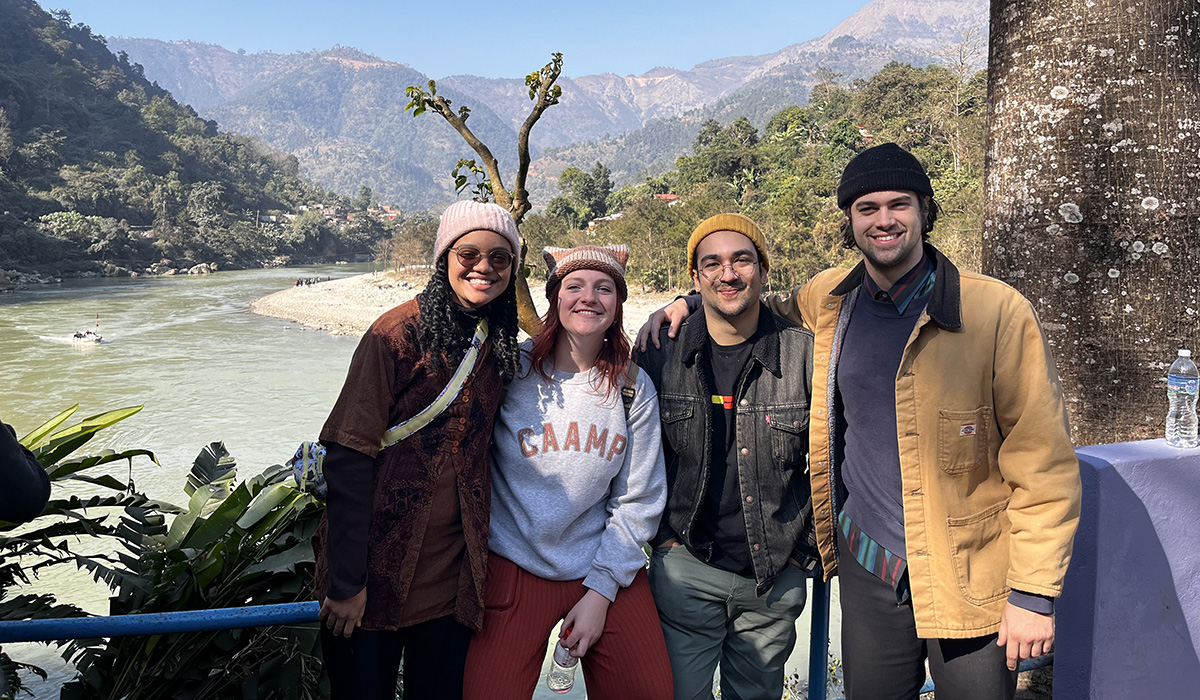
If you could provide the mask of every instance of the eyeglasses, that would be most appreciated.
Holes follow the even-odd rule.
[[[461,246],[449,249],[456,254],[459,263],[465,268],[472,268],[477,265],[485,254],[477,248],[470,246]],[[486,254],[490,266],[497,271],[503,271],[511,265],[515,257],[511,252],[501,249],[496,249]]]
[[[711,258],[699,266],[699,273],[712,284],[716,282],[723,276],[725,268],[729,268],[740,278],[745,279],[754,274],[755,268],[760,261],[746,258],[739,258],[729,263],[723,263]]]

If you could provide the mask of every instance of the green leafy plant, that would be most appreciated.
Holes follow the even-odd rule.
[[[0,620],[82,616],[87,613],[48,594],[21,593],[11,590],[49,567],[71,564],[84,569],[111,588],[110,615],[156,613],[307,601],[315,564],[311,544],[324,506],[287,483],[291,469],[280,464],[235,485],[235,466],[219,442],[207,446],[193,467],[185,488],[191,496],[185,508],[149,499],[127,483],[108,474],[94,474],[98,466],[143,455],[157,462],[149,450],[104,451],[94,456],[68,458],[100,430],[139,412],[140,406],[103,413],[62,429],[77,407],[66,410],[21,439],[47,469],[52,481],[52,499],[40,517],[21,528],[0,522]],[[164,698],[314,698],[322,696],[319,660],[315,656],[319,635],[315,624],[58,642],[78,673],[61,691],[61,698],[145,700]],[[20,668],[45,677],[44,671],[0,655],[0,667],[13,692],[20,691]],[[103,493],[85,497],[61,493],[72,482]],[[75,543],[86,537],[86,554]]]
[[[77,404],[55,416],[23,437],[19,442],[31,450],[51,478],[51,499],[40,516],[30,523],[20,526],[0,521],[0,620],[85,616],[85,612],[75,605],[59,603],[50,593],[16,593],[15,589],[48,568],[76,562],[69,544],[77,538],[117,538],[118,526],[109,516],[116,509],[155,506],[161,510],[169,508],[164,504],[155,504],[127,484],[108,474],[88,473],[104,465],[141,456],[157,461],[151,451],[139,449],[120,451],[105,450],[92,456],[70,457],[100,431],[137,413],[141,406],[118,409],[89,417],[70,427],[62,427],[78,409]],[[40,668],[11,659],[6,653],[0,652],[0,671],[8,681],[9,691],[14,693],[22,689],[18,669],[25,669],[43,678],[47,674]],[[101,493],[85,497],[63,493],[71,485],[86,484]]]
[[[491,184],[488,180],[486,171],[473,159],[462,158],[458,161],[451,174],[455,182],[455,190],[459,194],[469,187],[469,191],[476,201],[485,202],[491,201],[492,197]],[[465,167],[466,173],[462,172]]]
[[[282,482],[290,477],[290,468],[277,465],[237,485],[223,497],[224,484],[204,482],[195,488],[185,511],[176,516],[169,526],[155,509],[126,508],[119,539],[125,550],[120,566],[109,566],[105,560],[80,557],[78,562],[112,585],[111,614],[153,613],[299,602],[310,598],[314,559],[310,542],[324,507],[308,495]],[[78,677],[63,688],[63,700],[112,698],[148,700],[162,698],[316,698],[320,692],[320,664],[315,655],[319,636],[317,625],[280,626],[69,642],[65,655],[77,665]],[[222,470],[207,470],[209,475],[220,475]],[[191,478],[194,484],[199,472],[194,468]]]

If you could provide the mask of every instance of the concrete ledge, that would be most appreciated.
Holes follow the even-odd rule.
[[[1062,597],[1058,603],[1054,685],[1055,699],[1123,700],[1143,698],[1170,700],[1200,697],[1200,537],[1200,449],[1182,450],[1169,447],[1161,440],[1078,448],[1083,492],[1082,517]]]

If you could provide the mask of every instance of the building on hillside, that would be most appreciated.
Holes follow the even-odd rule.
[[[601,217],[588,222],[587,231],[588,229],[589,234],[593,234],[599,222],[613,221],[622,217],[624,212],[616,212],[616,213]]]

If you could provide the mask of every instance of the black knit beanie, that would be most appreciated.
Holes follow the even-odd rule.
[[[895,143],[887,143],[869,149],[855,156],[846,166],[837,189],[837,201],[839,208],[845,209],[858,198],[869,193],[888,190],[909,191],[928,196],[934,196],[931,183],[923,167],[916,157]]]

